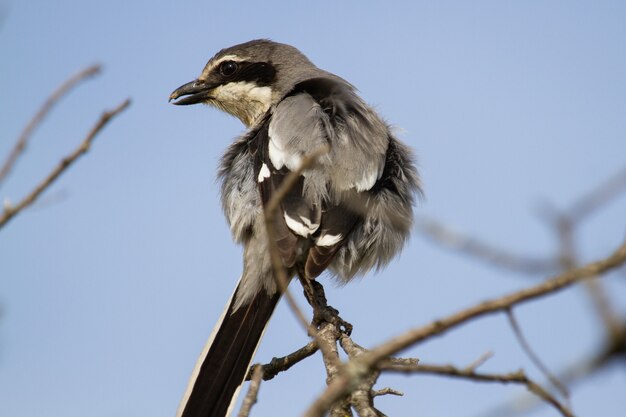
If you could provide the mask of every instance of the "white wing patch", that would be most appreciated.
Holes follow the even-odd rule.
[[[315,232],[319,226],[319,224],[314,224],[310,222],[310,220],[302,216],[299,216],[302,222],[299,221],[292,218],[286,213],[284,213],[284,218],[287,225],[293,232],[305,238],[309,236]]]
[[[271,174],[270,175],[270,171],[268,167],[264,162],[259,173],[258,178],[258,182],[260,183],[264,181],[264,179],[269,178]]]
[[[289,170],[294,171],[300,168],[302,160],[301,152],[295,151],[288,152],[282,145],[284,142],[281,137],[277,136],[272,124],[270,124],[268,134],[270,138],[268,146],[269,156],[271,163],[278,171],[285,165]]]
[[[284,154],[283,150],[279,148],[271,137],[268,145],[269,155],[270,160],[273,166],[279,171],[284,165]]]
[[[370,190],[373,187],[380,176],[378,170],[373,170],[367,174],[367,172],[354,184],[354,188],[359,192]]]
[[[326,234],[322,236],[321,236],[317,239],[316,244],[318,246],[322,246],[326,247],[335,245],[337,243],[341,240],[343,236],[340,234],[334,235]]]

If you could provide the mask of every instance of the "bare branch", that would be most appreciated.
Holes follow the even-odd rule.
[[[478,373],[472,370],[457,368],[451,365],[434,365],[421,364],[413,366],[394,366],[384,369],[390,371],[406,373],[418,373],[440,375],[471,380],[479,382],[497,382],[506,384],[512,383],[525,385],[529,391],[538,396],[556,408],[564,417],[573,417],[574,415],[570,409],[562,404],[551,394],[546,390],[526,376],[522,370],[515,372],[503,374]]]
[[[520,273],[529,274],[548,273],[556,271],[559,265],[558,261],[550,258],[546,259],[524,257],[524,256],[513,254],[497,247],[490,245],[475,238],[464,235],[456,231],[433,219],[423,217],[416,218],[416,226],[421,233],[433,241],[458,252],[478,259],[497,267]]]
[[[483,353],[479,358],[478,358],[467,366],[467,367],[463,369],[466,371],[475,371],[487,361],[495,355],[490,351]]]
[[[371,392],[371,396],[374,397],[388,395],[400,396],[404,396],[404,393],[400,391],[388,387],[378,390],[374,390]]]
[[[595,188],[575,202],[568,211],[568,216],[574,221],[580,221],[607,204],[613,199],[626,190],[626,167],[623,167],[620,171],[612,176],[603,183]]]
[[[100,65],[93,65],[82,70],[71,77],[67,80],[52,93],[39,110],[25,127],[0,169],[0,187],[11,171],[19,157],[25,150],[27,143],[36,127],[39,126],[49,112],[59,100],[73,88],[82,81],[87,79],[99,73],[101,69]]]
[[[576,229],[584,219],[584,215],[570,215],[552,208],[548,219],[550,224],[553,228],[558,238],[559,246],[559,257],[561,265],[564,270],[576,267],[580,265],[575,236]],[[593,304],[594,310],[604,326],[609,339],[619,337],[623,327],[623,323],[604,288],[599,280],[586,280],[585,288]],[[598,194],[604,196],[602,201],[608,202],[607,185],[611,185],[620,176],[617,176],[612,180],[590,192],[586,198],[580,199],[578,205],[591,207],[593,202],[594,211],[599,208]],[[617,189],[613,186],[612,191],[616,193]],[[574,212],[578,209],[572,208]]]
[[[583,267],[567,271],[538,285],[512,293],[496,299],[489,300],[422,327],[411,330],[385,343],[350,362],[346,365],[342,374],[336,377],[327,388],[313,403],[304,416],[311,417],[320,417],[335,401],[346,393],[351,383],[374,367],[387,357],[418,342],[443,333],[468,321],[479,317],[508,309],[515,305],[551,294],[574,284],[609,271],[623,264],[626,260],[626,243],[623,243],[615,252],[605,259],[587,265]]]
[[[263,369],[263,378],[265,381],[273,379],[278,373],[286,371],[299,362],[311,356],[318,351],[317,343],[315,341],[311,341],[306,345],[290,354],[282,357],[275,357],[267,364],[262,365]],[[251,379],[254,366],[249,371],[246,380],[250,380]]]
[[[626,356],[626,326],[622,329],[621,338],[616,339],[611,343],[589,358],[584,358],[576,360],[562,371],[558,373],[558,379],[568,386],[572,386],[580,381],[584,378],[588,377],[616,360],[623,361]],[[505,415],[509,417],[526,414],[540,405],[542,403],[533,396],[526,397],[524,396],[496,406],[482,415],[485,417],[499,417]]]
[[[30,205],[65,171],[81,156],[87,153],[93,141],[97,135],[109,122],[113,118],[127,108],[130,103],[130,99],[127,99],[114,109],[103,113],[98,121],[92,128],[83,141],[73,152],[61,160],[59,164],[21,201],[17,205],[13,206],[5,205],[3,213],[0,216],[0,229],[6,225],[14,216]]]
[[[626,243],[624,243],[611,255],[606,259],[589,264],[583,267],[567,271],[540,284],[494,299],[486,301],[423,327],[412,330],[370,351],[372,364],[378,362],[379,360],[411,345],[442,333],[472,319],[508,309],[515,305],[551,294],[578,282],[594,277],[622,265],[626,260]]]
[[[258,393],[263,375],[263,367],[259,365],[253,366],[253,370],[254,369],[251,380],[248,392],[244,399],[238,415],[238,417],[248,417],[253,406],[257,401]]]
[[[520,326],[511,309],[507,309],[506,312],[509,322],[518,341],[523,350],[534,364],[544,375],[550,382],[561,394],[565,399],[569,398],[569,392],[567,388],[547,367],[539,357],[533,350],[523,334]]]
[[[375,408],[373,401],[375,392],[373,388],[377,381],[381,372],[377,369],[373,369],[362,375],[357,379],[353,380],[352,386],[350,390],[349,402],[357,412],[360,417],[383,417],[384,415],[381,411]],[[367,352],[367,350],[354,342],[350,337],[344,334],[340,339],[341,346],[348,355],[351,360],[357,358]]]
[[[326,322],[321,325],[319,332],[316,334],[316,341],[321,350],[324,364],[327,376],[326,381],[329,385],[342,372],[343,364],[339,357],[337,342],[341,335],[336,325]],[[330,417],[339,417],[352,416],[351,406],[351,402],[349,398],[338,398],[329,408],[329,413]]]

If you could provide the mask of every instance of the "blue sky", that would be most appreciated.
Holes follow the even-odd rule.
[[[92,63],[103,63],[105,72],[65,97],[35,134],[24,157],[0,192],[0,196],[16,202],[78,143],[102,112],[131,96],[133,105],[101,133],[91,151],[43,196],[42,202],[13,220],[0,234],[0,417],[173,416],[194,363],[240,273],[240,248],[232,243],[220,209],[215,174],[218,159],[230,141],[244,130],[238,120],[203,106],[175,107],[166,103],[170,91],[197,76],[210,56],[221,48],[255,38],[270,38],[297,46],[319,66],[350,80],[417,152],[426,194],[417,211],[514,252],[539,256],[554,253],[557,240],[536,214],[542,203],[564,208],[626,164],[626,3],[618,1],[589,2],[575,1],[375,2],[350,1],[230,3],[226,2],[28,1],[0,2],[0,127],[0,155],[4,155],[43,99],[71,74]],[[441,249],[416,234],[399,259],[386,270],[340,288],[328,283],[329,299],[355,327],[354,340],[369,347],[407,329],[485,299],[526,286],[541,278],[512,274]],[[515,310],[530,342],[553,370],[559,369],[598,349],[602,330],[582,289],[574,289]],[[381,383],[405,392],[405,398],[381,398],[378,404],[389,416],[473,416],[524,392],[523,388],[452,381],[438,377],[382,377]],[[428,363],[450,362],[464,367],[486,351],[496,353],[483,370],[503,373],[523,367],[536,379],[542,378],[518,347],[504,317],[486,318],[406,352]],[[263,386],[254,416],[271,416],[280,401],[281,415],[298,415],[324,386],[321,359],[313,358]],[[623,394],[626,380],[623,366],[606,370],[573,390],[573,407],[578,416],[623,416],[626,405]],[[626,196],[622,196],[587,221],[578,232],[583,262],[607,255],[625,236]],[[265,361],[304,345],[308,340],[287,308],[281,302],[256,358]],[[626,314],[626,284],[623,273],[609,276],[605,284],[622,314]],[[555,416],[554,410],[544,406],[534,416]]]

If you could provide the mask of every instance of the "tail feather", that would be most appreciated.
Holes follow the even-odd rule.
[[[187,390],[178,410],[177,417],[227,417],[232,410],[238,393],[268,322],[280,297],[279,293],[271,295],[262,290],[248,303],[233,311],[238,287],[214,330],[197,363],[189,383]]]

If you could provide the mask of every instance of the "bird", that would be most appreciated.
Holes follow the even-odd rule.
[[[207,104],[238,118],[246,127],[246,131],[229,145],[219,164],[218,178],[221,183],[221,203],[234,241],[243,245],[243,272],[231,297],[200,355],[178,409],[176,417],[222,417],[230,415],[257,348],[281,294],[272,271],[264,209],[286,178],[298,170],[304,159],[321,149],[325,149],[309,168],[303,171],[281,201],[274,221],[275,233],[274,245],[289,279],[297,277],[304,283],[313,283],[326,270],[341,283],[372,270],[381,268],[400,252],[410,234],[415,203],[421,193],[420,179],[411,149],[395,136],[390,126],[359,96],[355,87],[341,77],[319,68],[294,46],[265,39],[257,39],[220,50],[207,63],[198,77],[174,90],[168,100],[177,105]]]

